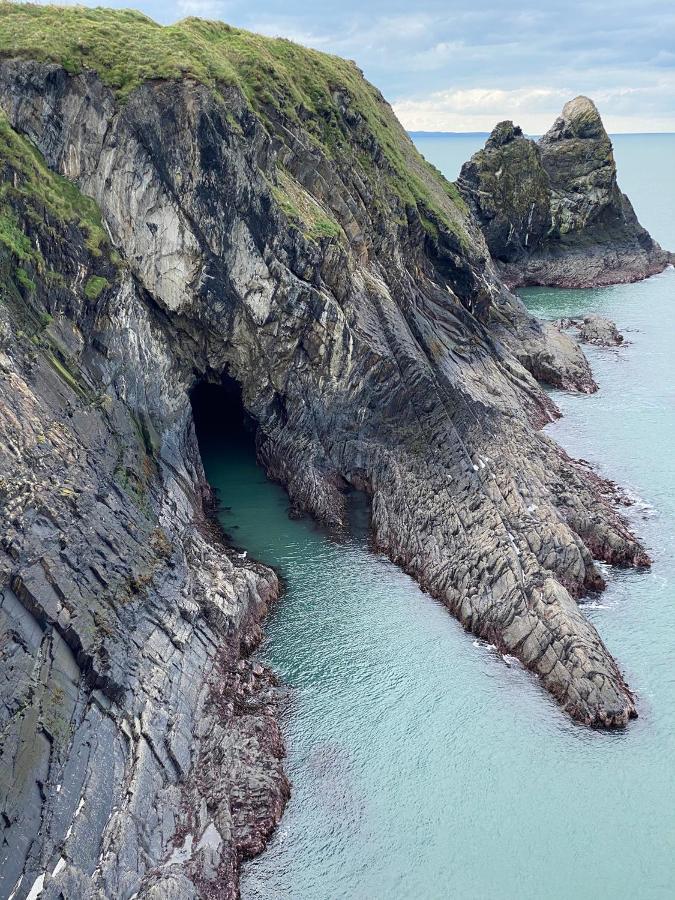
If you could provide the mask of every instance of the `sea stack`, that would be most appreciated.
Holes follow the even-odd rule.
[[[480,224],[492,256],[509,286],[533,284],[567,287],[588,287],[639,280],[663,270],[674,258],[661,248],[640,224],[628,198],[620,191],[612,145],[594,102],[581,95],[565,105],[560,117],[538,142],[524,136],[521,129],[509,121],[498,123],[485,144],[463,167],[457,185]]]

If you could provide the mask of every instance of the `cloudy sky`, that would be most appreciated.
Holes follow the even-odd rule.
[[[384,92],[407,129],[439,131],[487,131],[500,119],[512,118],[528,132],[537,134],[548,128],[565,101],[582,92],[594,98],[610,132],[675,131],[675,2],[668,0],[524,0],[510,4],[493,0],[338,0],[124,0],[117,2],[98,0],[106,5],[135,6],[164,24],[191,15],[224,20],[233,25],[273,35],[282,35],[309,46],[355,59],[370,80]]]

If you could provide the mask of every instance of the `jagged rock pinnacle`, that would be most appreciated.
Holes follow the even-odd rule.
[[[492,255],[509,284],[544,284],[579,287],[638,280],[661,270],[672,260],[671,254],[664,252],[641,226],[627,197],[619,189],[612,145],[595,104],[588,97],[579,96],[565,104],[561,114],[538,143],[522,136],[522,131],[510,122],[500,122],[494,129],[483,148],[462,169],[458,185],[480,224]]]

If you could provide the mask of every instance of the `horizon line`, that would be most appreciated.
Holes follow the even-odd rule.
[[[407,133],[411,135],[442,136],[489,136],[492,131],[436,131],[413,129],[406,129]],[[607,132],[609,136],[639,136],[662,135],[675,135],[675,131],[656,131],[634,132]]]

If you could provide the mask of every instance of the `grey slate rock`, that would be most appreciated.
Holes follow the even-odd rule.
[[[0,781],[5,845],[0,890],[22,900],[43,874],[45,897],[237,897],[240,861],[263,850],[289,796],[277,710],[284,699],[272,673],[247,659],[280,587],[274,572],[228,549],[209,522],[204,498],[208,495],[193,426],[189,392],[201,380],[235,379],[256,426],[259,461],[288,491],[293,507],[337,528],[345,525],[345,487],[364,489],[371,499],[373,543],[444,603],[465,627],[521,660],[572,717],[586,724],[621,728],[637,711],[618,666],[573,598],[603,582],[593,557],[621,565],[645,565],[649,558],[611,504],[612,488],[567,455],[538,429],[557,412],[527,369],[583,390],[590,375],[577,348],[538,324],[500,281],[476,222],[466,216],[467,247],[448,231],[431,237],[416,211],[389,194],[386,217],[368,199],[373,190],[387,191],[374,149],[373,185],[356,184],[348,160],[327,161],[295,124],[258,120],[234,88],[220,97],[191,81],[145,83],[121,106],[92,72],[72,77],[56,66],[4,59],[0,65],[0,102],[15,129],[32,140],[51,166],[96,200],[123,263],[99,299],[87,304],[77,276],[59,293],[40,284],[23,305],[0,304],[0,445],[2,648]],[[318,203],[329,205],[345,238],[315,240],[290,224],[274,198],[279,165]],[[75,227],[45,248],[48,265],[57,272],[89,274],[96,264]],[[43,335],[70,346],[71,379],[50,364]],[[53,318],[34,346],[21,323],[27,309]],[[345,97],[340,101],[346,127],[359,150],[358,122]]]

